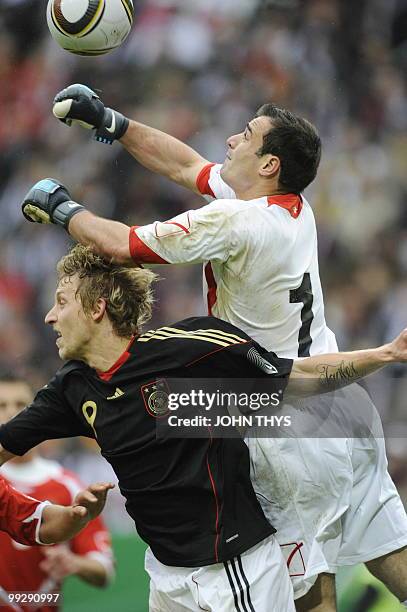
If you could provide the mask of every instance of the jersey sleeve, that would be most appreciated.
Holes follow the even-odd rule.
[[[232,394],[240,398],[237,406],[239,412],[243,415],[248,415],[261,407],[266,408],[271,408],[273,412],[283,401],[284,393],[288,383],[293,361],[289,359],[278,358],[274,353],[266,351],[253,340],[239,344],[233,344],[221,350],[215,350],[200,362],[193,364],[190,372],[192,388],[202,389],[209,394],[220,391],[221,393]],[[220,409],[220,413],[223,413],[222,403],[217,406],[216,401],[211,413]]]
[[[222,166],[221,164],[213,164],[213,163],[205,166],[200,172],[196,180],[196,184],[199,191],[202,195],[210,196],[219,199],[235,199],[236,195],[232,188],[223,180],[220,173]]]
[[[14,540],[24,545],[29,546],[39,543],[39,530],[43,509],[50,502],[41,502],[19,492],[6,482],[4,479],[0,478],[0,529],[7,532]]]
[[[231,344],[222,349],[213,351],[201,358],[201,366],[197,363],[193,365],[193,369],[203,377],[205,377],[205,372],[208,379],[216,371],[216,377],[234,378],[273,379],[284,381],[284,388],[288,383],[288,379],[292,370],[293,360],[291,359],[280,358],[273,352],[267,351],[253,340],[249,340],[241,343]]]
[[[17,455],[22,455],[45,440],[81,436],[90,437],[89,430],[77,417],[66,401],[57,381],[56,376],[47,385],[38,392],[30,405],[8,422],[0,427],[0,444],[8,451]]]
[[[135,226],[130,229],[129,242],[131,256],[136,263],[168,263],[172,264],[187,263],[198,263],[209,261],[226,262],[230,253],[232,242],[231,220],[233,212],[227,200],[217,200],[198,209],[185,212],[165,222],[157,222],[144,226]]]
[[[187,365],[189,382],[182,381],[182,392],[188,391],[202,397],[212,397],[214,402],[211,406],[211,416],[221,416],[230,408],[234,408],[243,415],[248,415],[262,408],[273,412],[282,403],[294,360],[280,358],[274,353],[266,350],[245,334],[233,326],[229,328],[221,322],[214,319],[215,325],[203,332],[196,332],[200,342],[206,337],[208,344],[208,350]],[[219,398],[227,396],[239,398],[226,405]],[[211,348],[209,342],[217,342]]]
[[[237,379],[251,381],[250,385],[256,386],[256,381],[260,379],[270,382],[270,388],[276,388],[282,395],[287,385],[293,365],[293,359],[279,358],[274,352],[268,351],[256,342],[249,336],[231,324],[212,317],[188,319],[188,326],[193,328],[199,326],[200,330],[194,335],[199,336],[200,344],[204,338],[208,344],[209,349],[186,364],[189,372],[188,376],[192,378],[212,378]],[[206,326],[206,330],[201,328]]]

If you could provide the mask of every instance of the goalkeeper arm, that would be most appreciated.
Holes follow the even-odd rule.
[[[51,223],[63,226],[76,241],[89,247],[108,260],[112,259],[119,264],[135,264],[130,255],[129,240],[130,227],[122,223],[101,218],[87,211],[85,207],[78,203],[73,201],[66,187],[56,179],[50,178],[37,182],[26,195],[22,204],[22,212],[28,221],[39,223]]]
[[[120,141],[127,150],[137,161],[150,170],[163,176],[196,193],[201,194],[196,184],[196,179],[200,172],[209,162],[197,153],[194,149],[170,135],[158,130],[134,121],[130,121],[128,129]]]
[[[195,192],[200,193],[196,185],[196,178],[200,172],[209,162],[201,156],[193,149],[179,140],[161,131],[131,120],[115,110],[106,107],[98,95],[92,90],[84,85],[74,84],[59,92],[54,99],[53,114],[64,123],[70,126],[75,122],[83,127],[95,129],[95,140],[108,144],[112,144],[114,140],[118,140],[138,162],[150,170],[168,178],[173,181]]]

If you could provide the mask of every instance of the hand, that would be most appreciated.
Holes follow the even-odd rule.
[[[78,123],[83,127],[96,130],[95,135],[96,140],[108,144],[112,144],[115,139],[119,139],[123,136],[127,129],[130,121],[118,112],[106,107],[95,92],[86,86],[79,84],[75,84],[69,86],[61,91],[55,96],[53,104],[53,115],[69,126],[73,123]]]
[[[49,178],[38,182],[29,190],[24,199],[22,205],[22,212],[26,219],[32,222],[41,223],[53,223],[62,225],[67,229],[71,218],[77,213],[86,209],[81,205],[72,201],[69,193],[65,186],[55,179]]]
[[[40,569],[46,573],[49,577],[58,582],[59,582],[68,576],[77,574],[80,569],[80,557],[72,552],[62,545],[58,545],[43,549],[44,560],[40,564]]]
[[[407,362],[407,328],[405,328],[388,346],[390,350],[392,359],[391,360],[395,362]]]
[[[40,564],[40,569],[46,573],[49,578],[57,582],[63,581],[66,577],[74,575],[90,585],[101,587],[106,586],[113,569],[109,570],[105,563],[91,555],[85,553],[77,554],[68,549],[66,546],[57,545],[42,549],[43,557],[44,557]],[[110,556],[105,559],[110,559]]]
[[[116,486],[112,483],[96,483],[91,485],[86,489],[79,492],[75,497],[73,506],[77,508],[85,508],[89,519],[93,519],[101,513],[105,505],[108,492]]]
[[[39,533],[40,541],[44,544],[57,543],[65,541],[73,537],[86,526],[88,522],[100,514],[104,507],[108,491],[116,486],[112,483],[100,483],[91,485],[85,490],[78,493],[75,498],[72,506],[62,506],[51,504],[47,505],[43,510]]]

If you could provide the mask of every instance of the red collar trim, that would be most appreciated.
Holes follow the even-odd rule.
[[[97,369],[97,374],[99,378],[105,381],[110,381],[112,377],[129,358],[131,353],[130,354],[129,350],[134,341],[137,336],[133,336],[125,350],[111,367],[106,371],[98,371]]]
[[[303,203],[301,196],[294,194],[285,194],[279,195],[268,196],[267,200],[268,202],[268,206],[275,205],[279,206],[287,210],[293,218],[297,218],[300,214],[302,209]]]

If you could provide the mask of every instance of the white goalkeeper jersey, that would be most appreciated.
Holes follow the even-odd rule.
[[[220,165],[210,164],[203,169],[196,181],[201,193],[218,199],[200,208],[183,213],[168,221],[132,227],[130,231],[130,252],[136,262],[181,264],[204,262],[204,288],[208,309],[208,313],[232,323],[250,335],[263,346],[283,357],[305,356],[338,351],[335,336],[325,323],[323,298],[318,267],[316,226],[312,209],[305,199],[294,194],[264,197],[247,201],[236,199],[236,195],[220,176]]]

